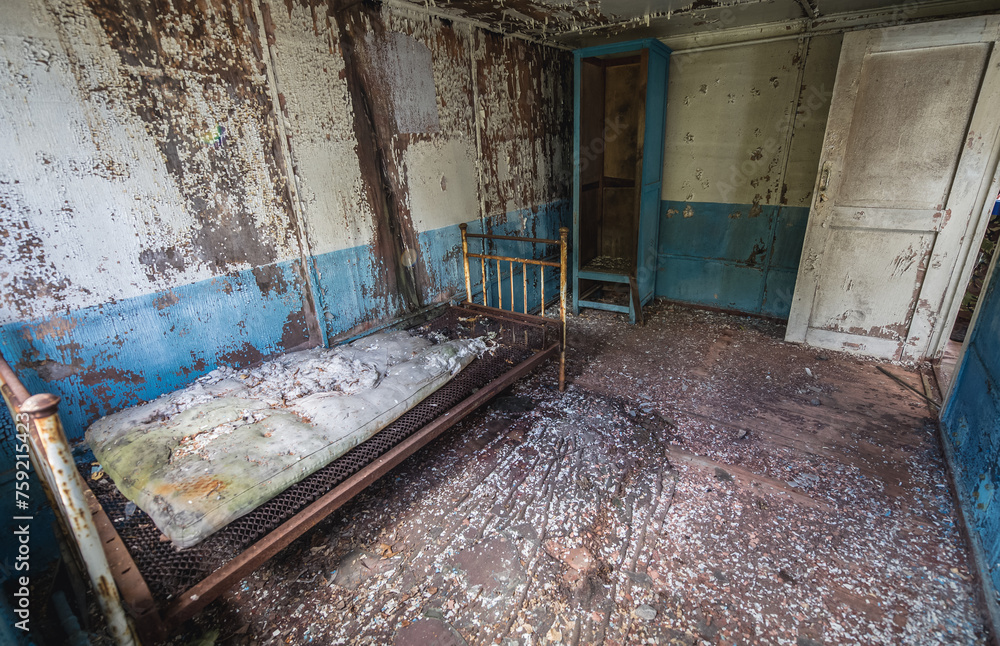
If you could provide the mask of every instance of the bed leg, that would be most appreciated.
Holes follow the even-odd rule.
[[[461,234],[461,240],[463,256],[463,262],[465,282],[466,292],[466,301],[471,303],[472,301],[471,283],[470,276],[470,269],[468,255],[467,226],[466,222],[459,225]]]
[[[565,388],[565,357],[567,342],[567,300],[566,296],[567,286],[567,271],[568,239],[569,228],[561,226],[560,230],[560,324],[561,328],[560,345],[560,357],[559,390],[564,392]]]
[[[126,615],[81,483],[58,413],[59,398],[50,394],[39,394],[27,399],[20,408],[32,419],[35,433],[30,433],[31,448],[36,452],[39,462],[45,465],[44,477],[48,478],[61,515],[66,519],[67,528],[81,556],[114,643],[120,646],[130,646],[140,643]]]

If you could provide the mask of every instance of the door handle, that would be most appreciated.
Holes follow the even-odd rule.
[[[820,176],[819,189],[820,192],[824,192],[828,189],[829,178],[831,170],[831,166],[830,162],[824,162]]]
[[[822,202],[826,200],[826,196],[825,194],[828,188],[831,170],[831,166],[830,162],[824,162],[821,170],[818,187],[819,195],[819,201]]]

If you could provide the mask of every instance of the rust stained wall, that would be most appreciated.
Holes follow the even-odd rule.
[[[406,87],[405,78],[418,79],[422,88],[419,99],[404,106],[406,118],[401,120],[397,106],[396,121],[420,123],[418,117],[429,111],[435,118],[428,128],[397,128],[392,145],[406,178],[406,207],[417,235],[417,258],[423,277],[422,291],[424,304],[451,299],[462,289],[458,224],[480,222],[481,214],[475,115],[475,80],[471,54],[475,33],[467,27],[427,17],[385,12],[386,29],[398,42],[411,43],[405,48],[396,47],[400,56],[405,56],[408,50],[426,51],[431,65],[410,69],[406,61],[390,58],[383,66],[401,68],[386,81],[394,82],[395,91]],[[369,47],[380,45],[369,40]]]
[[[328,6],[334,12],[337,35],[345,63],[345,79],[353,110],[354,136],[365,188],[364,195],[372,209],[374,230],[373,251],[384,267],[382,284],[387,295],[398,295],[405,310],[414,310],[420,306],[422,298],[420,286],[427,280],[422,274],[422,264],[413,256],[417,247],[416,237],[405,196],[405,168],[400,162],[396,144],[397,125],[394,96],[380,52],[392,42],[383,22],[381,13],[361,3],[341,2],[334,0]]]

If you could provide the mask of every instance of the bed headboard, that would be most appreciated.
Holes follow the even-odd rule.
[[[559,230],[560,236],[559,240],[517,236],[468,233],[468,224],[460,223],[466,294],[466,303],[473,304],[472,277],[470,270],[470,258],[479,260],[482,307],[519,314],[526,317],[546,320],[545,268],[558,270],[559,287],[558,302],[560,340],[559,390],[565,390],[565,369],[567,302],[567,282],[568,228],[562,226]],[[484,253],[469,253],[469,239],[501,241],[558,247],[558,261],[549,256],[540,258]],[[521,278],[517,287],[521,287],[521,299],[517,298],[515,283],[515,271],[520,268]],[[538,315],[534,313],[535,299],[529,289],[529,285],[537,288]],[[537,267],[538,280],[529,279],[529,267]],[[494,267],[496,271],[491,282],[490,271]],[[508,281],[504,279],[504,269],[507,269]],[[493,300],[495,306],[489,304]]]

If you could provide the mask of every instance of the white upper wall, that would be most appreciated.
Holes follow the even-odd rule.
[[[839,34],[743,45],[672,55],[668,88],[667,123],[662,196],[664,200],[741,204],[809,206],[812,192],[840,48]]]
[[[252,58],[250,41],[192,53],[185,47],[196,41],[211,45],[194,22],[176,16],[173,34],[159,34],[158,48],[144,60],[129,60],[125,45],[117,52],[105,25],[75,2],[58,3],[53,14],[42,1],[2,1],[0,33],[0,135],[6,146],[0,163],[0,228],[9,234],[0,238],[0,255],[5,259],[0,275],[0,323],[35,318],[166,289],[232,271],[297,256],[287,202],[276,179],[271,153],[275,134],[260,98],[266,81],[261,69],[245,63]],[[238,88],[219,70],[208,70],[208,58],[219,52],[236,57],[229,72],[244,72]],[[217,45],[231,38],[221,27],[223,16],[213,16],[218,22],[207,25]]]

